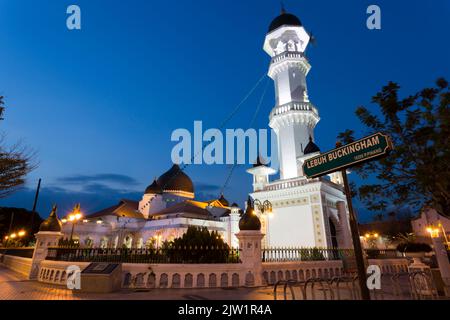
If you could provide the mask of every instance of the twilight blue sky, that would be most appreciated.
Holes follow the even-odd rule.
[[[226,1],[222,0],[127,1],[111,0],[0,0],[0,94],[6,97],[7,108],[6,119],[0,127],[11,143],[20,140],[38,152],[39,168],[28,176],[27,187],[10,197],[0,200],[0,206],[32,207],[34,188],[40,176],[43,180],[38,210],[42,216],[47,216],[52,202],[59,203],[63,215],[79,200],[87,212],[116,203],[122,197],[139,199],[147,184],[171,166],[170,153],[175,143],[170,141],[171,132],[177,128],[192,129],[194,120],[202,120],[204,128],[217,127],[268,68],[269,58],[262,50],[264,37],[271,20],[279,14],[280,6],[277,0]],[[450,75],[450,49],[448,33],[450,29],[450,2],[446,0],[408,1],[303,1],[285,0],[287,11],[297,15],[307,30],[313,32],[317,39],[317,46],[309,48],[307,54],[312,65],[308,80],[310,100],[319,108],[322,119],[316,129],[316,141],[323,151],[333,148],[337,134],[347,128],[355,129],[359,136],[365,134],[353,112],[358,105],[370,105],[370,98],[390,80],[400,83],[403,92],[407,94],[432,84],[437,77]],[[228,173],[228,166],[192,165],[185,170],[193,179],[200,198],[216,197]],[[251,188],[251,178],[242,166],[236,169],[224,196],[241,204]],[[233,119],[227,124],[227,128],[247,128],[263,89],[262,84]],[[380,5],[382,12],[382,31],[371,31],[366,28],[366,7],[371,4]],[[80,5],[82,12],[82,31],[69,31],[66,27],[66,8],[71,4]],[[256,122],[257,128],[267,128],[268,115],[274,103],[273,88],[271,82]]]

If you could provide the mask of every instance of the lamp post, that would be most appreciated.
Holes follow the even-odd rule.
[[[267,234],[264,241],[264,246],[268,246],[270,242],[270,238],[268,230],[269,226],[269,219],[267,218],[271,218],[273,217],[273,213],[272,204],[269,200],[266,200],[262,202],[258,199],[253,200],[253,207],[265,218],[262,220],[263,224],[263,229],[265,229],[265,233]]]
[[[70,242],[72,242],[73,238],[74,230],[76,224],[82,217],[80,206],[80,204],[76,204],[71,214],[69,214],[68,219],[72,224],[72,226],[70,238]]]
[[[444,240],[440,235],[442,225],[439,220],[439,218],[437,227],[433,222],[431,217],[437,215],[437,212],[433,209],[429,207],[425,207],[425,216],[428,223],[428,226],[426,230],[430,235],[432,242],[437,262],[439,269],[444,285],[444,289],[446,297],[450,297],[450,263],[448,257],[447,251],[446,244],[444,244]]]
[[[272,204],[269,200],[265,200],[265,201],[261,203],[261,201],[257,199],[255,199],[253,203],[254,208],[255,208],[264,215],[269,215],[267,216],[272,217],[273,215]]]
[[[364,236],[364,238],[369,246],[374,248],[378,248],[377,244],[376,243],[377,239],[379,238],[379,234],[376,232],[372,232],[370,233],[366,233]]]

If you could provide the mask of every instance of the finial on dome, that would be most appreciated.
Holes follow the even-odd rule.
[[[247,207],[239,222],[239,229],[242,231],[259,231],[261,228],[261,223],[259,219],[255,213],[254,214],[253,202],[250,196],[249,195],[247,202]]]
[[[54,204],[51,212],[46,220],[42,222],[39,228],[39,231],[52,232],[60,232],[62,228],[62,224],[60,220],[58,219],[57,214],[57,206],[58,205]]]
[[[285,14],[286,12],[285,8],[284,3],[283,1],[280,1],[281,9],[281,14]]]

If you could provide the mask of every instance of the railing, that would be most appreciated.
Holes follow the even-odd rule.
[[[291,111],[312,111],[317,117],[318,115],[317,107],[316,109],[310,102],[290,102],[285,104],[278,106],[271,111],[270,118],[277,115],[285,113]]]
[[[349,249],[333,249],[311,248],[262,248],[262,262],[278,262],[301,261],[319,261],[342,260],[344,257],[353,255],[353,251]]]
[[[404,257],[402,253],[394,249],[365,249],[366,254],[368,259],[385,259],[400,258]]]
[[[285,51],[275,56],[271,59],[271,63],[276,63],[284,59],[293,59],[304,58],[307,62],[307,60],[306,56],[302,53],[301,52],[289,51]]]
[[[240,263],[239,256],[239,250],[234,248],[208,247],[200,247],[157,249],[112,249],[90,248],[70,248],[54,247],[48,249],[48,254],[46,260],[84,262],[103,262],[126,263],[165,263],[172,264],[176,263],[195,264],[226,263]]]
[[[32,258],[33,256],[34,248],[32,247],[23,247],[18,248],[0,248],[0,254],[4,255],[19,256],[17,257]]]

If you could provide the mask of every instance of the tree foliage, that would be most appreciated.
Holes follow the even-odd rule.
[[[0,198],[6,197],[17,190],[19,188],[24,185],[26,175],[36,167],[36,163],[34,162],[35,154],[19,142],[9,146],[6,143],[4,133],[0,137]],[[4,97],[0,95],[0,120],[3,120],[4,108]]]
[[[365,180],[370,176],[376,176],[376,182],[360,185],[358,189],[359,198],[367,205],[368,209],[377,211],[384,210],[390,205],[409,205],[415,209],[420,209],[424,204],[429,203],[441,214],[450,216],[450,114],[449,105],[450,97],[448,81],[440,77],[434,87],[426,88],[415,94],[402,98],[398,97],[400,86],[394,82],[390,82],[378,93],[372,98],[372,102],[378,107],[374,113],[364,106],[358,107],[355,112],[360,121],[367,127],[367,134],[380,131],[390,136],[395,149],[385,158],[351,168]],[[354,130],[347,130],[338,135],[338,139],[343,143],[349,143],[354,141]]]

